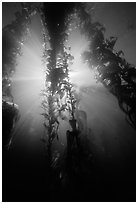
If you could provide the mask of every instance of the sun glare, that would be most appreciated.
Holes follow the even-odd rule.
[[[75,28],[77,29],[73,30],[69,36],[68,43],[67,45],[71,47],[71,54],[72,54],[74,58],[74,62],[71,66],[70,64],[70,70],[69,74],[71,82],[75,85],[79,87],[86,87],[94,85],[96,85],[96,81],[94,78],[94,73],[90,68],[86,62],[83,62],[82,58],[81,56],[83,52],[89,49],[89,42],[85,36],[81,34],[79,28]]]
[[[17,57],[17,62],[16,71],[12,78],[13,83],[12,84],[12,94],[14,98],[14,103],[18,104],[19,106],[19,111],[21,116],[19,122],[16,127],[15,134],[16,136],[16,132],[21,137],[19,137],[22,142],[22,138],[25,135],[29,136],[27,140],[33,138],[33,142],[36,139],[40,139],[37,135],[42,135],[43,129],[43,119],[41,115],[40,115],[42,111],[41,106],[41,98],[40,93],[41,91],[44,87],[44,79],[45,75],[43,70],[42,59],[43,52],[42,45],[42,40],[40,24],[40,18],[37,17],[39,16],[34,16],[36,17],[32,19],[32,24],[30,30],[30,35],[22,47],[21,51],[22,55]]]

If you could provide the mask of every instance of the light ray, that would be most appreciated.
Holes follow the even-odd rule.
[[[43,88],[44,84],[45,75],[44,74],[42,62],[42,57],[43,52],[42,45],[42,36],[41,32],[42,28],[39,26],[41,25],[39,16],[35,16],[32,20],[32,24],[30,30],[31,35],[22,47],[22,55],[17,57],[17,64],[16,71],[12,79],[12,94],[14,98],[14,102],[19,105],[19,111],[21,116],[19,121],[16,127],[14,134],[15,139],[14,144],[19,143],[22,145],[28,145],[28,141],[31,147],[32,139],[37,142],[35,146],[39,144],[40,137],[43,133],[43,119],[40,113],[42,112],[41,105],[41,100],[40,93]]]
[[[84,62],[83,61],[81,56],[83,52],[89,49],[89,42],[87,38],[83,35],[80,32],[79,28],[75,28],[77,29],[73,29],[73,30],[69,36],[68,42],[67,45],[71,47],[71,54],[72,54],[74,58],[74,62],[71,66],[70,64],[70,74],[69,72],[71,82],[75,85],[80,88],[80,87],[97,86],[97,85],[94,72],[93,73],[92,68],[90,71],[90,69],[86,63]]]

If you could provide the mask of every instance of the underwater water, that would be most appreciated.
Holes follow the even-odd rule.
[[[81,191],[77,190],[75,196],[71,194],[72,190],[71,188],[64,196],[64,191],[59,192],[57,191],[53,193],[54,197],[47,195],[47,185],[46,160],[45,155],[46,153],[45,144],[42,143],[41,139],[45,133],[43,125],[43,119],[40,114],[41,112],[39,94],[33,95],[26,100],[19,96],[17,90],[22,88],[28,93],[29,82],[25,84],[19,82],[12,85],[16,91],[17,97],[21,115],[16,127],[12,145],[9,151],[10,157],[11,159],[8,165],[11,172],[8,174],[7,179],[9,191],[9,199],[14,199],[20,197],[23,201],[28,199],[33,200],[52,201],[63,200],[63,201],[70,200],[94,200],[126,200],[132,200],[135,196],[135,154],[136,156],[135,147],[135,131],[128,124],[125,119],[125,115],[120,111],[116,98],[109,93],[104,87],[97,85],[90,87],[85,90],[81,91],[80,109],[86,113],[87,117],[83,120],[82,137],[82,141],[88,140],[88,147],[92,153],[92,158],[95,171],[91,171],[94,178],[93,182],[89,184],[82,184]],[[60,121],[59,132],[59,141],[53,141],[53,149],[61,153],[61,157],[66,149],[66,130],[70,128],[67,121]],[[11,189],[18,192],[18,196],[13,193],[10,196]],[[84,193],[84,198],[79,196],[79,192]],[[87,193],[83,190],[86,189]]]
[[[76,189],[67,184],[65,179],[60,190],[51,186],[53,192],[49,195],[49,188],[47,181],[46,151],[45,146],[41,140],[45,134],[45,130],[43,124],[44,120],[41,114],[42,113],[40,92],[43,87],[43,75],[41,57],[42,53],[41,46],[41,41],[35,33],[27,42],[22,49],[23,55],[18,59],[18,63],[12,84],[12,93],[14,98],[14,102],[19,105],[20,118],[16,125],[11,146],[5,156],[7,160],[4,176],[5,185],[4,187],[6,196],[9,200],[24,201],[28,199],[32,201],[99,201],[122,201],[135,200],[135,182],[136,134],[134,129],[127,123],[125,114],[120,109],[116,98],[101,84],[96,82],[94,78],[94,73],[89,69],[87,65],[82,62],[80,55],[88,46],[87,40],[80,35],[77,30],[71,37],[72,52],[75,58],[75,61],[71,68],[70,76],[72,82],[76,88],[79,99],[78,111],[77,114],[82,114],[82,131],[81,138],[84,143],[84,148],[89,148],[92,153],[93,170],[90,170],[92,175],[90,182],[88,178],[81,183],[81,175]],[[63,155],[67,145],[66,132],[70,127],[68,121],[61,121],[59,127],[59,141],[54,140],[53,148]],[[78,40],[73,48],[74,41]]]

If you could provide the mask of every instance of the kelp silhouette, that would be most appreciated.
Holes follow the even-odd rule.
[[[19,110],[17,104],[12,103],[10,102],[2,101],[2,136],[3,136],[2,138],[2,142],[3,148],[8,147],[10,146],[12,138],[12,131],[14,130],[17,120],[18,122],[19,116]]]
[[[29,34],[29,26],[31,22],[31,16],[35,15],[36,6],[33,4],[20,3],[22,8],[21,13],[16,11],[15,16],[15,20],[10,24],[9,24],[3,28],[2,33],[2,122],[3,120],[2,125],[3,129],[2,133],[3,137],[3,145],[9,145],[9,142],[11,142],[11,133],[14,128],[16,122],[19,114],[18,105],[17,105],[13,102],[14,100],[12,93],[11,87],[12,81],[12,77],[15,72],[16,67],[17,63],[17,57],[22,54],[21,52],[21,48],[24,43],[24,42]]]
[[[83,59],[88,62],[91,68],[96,70],[98,74],[97,75],[97,80],[101,82],[113,95],[115,95],[118,100],[118,104],[121,109],[127,116],[127,120],[134,129],[136,125],[136,70],[134,66],[126,62],[123,56],[123,51],[115,51],[114,48],[117,38],[112,36],[108,39],[105,39],[104,36],[105,28],[98,22],[92,22],[90,15],[86,12],[85,8],[82,3],[79,9],[79,16],[82,21],[81,26],[81,32],[87,36],[90,40],[89,51],[83,52]]]

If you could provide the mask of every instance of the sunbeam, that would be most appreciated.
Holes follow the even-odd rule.
[[[42,29],[39,16],[35,16],[32,20],[32,24],[30,30],[30,36],[22,47],[22,55],[17,58],[17,64],[16,71],[12,79],[13,83],[12,84],[12,93],[14,98],[14,102],[18,104],[21,117],[18,123],[14,132],[15,144],[16,146],[16,142],[21,144],[30,145],[29,147],[33,148],[32,142],[36,141],[36,146],[39,146],[41,136],[43,133],[43,119],[40,115],[42,111],[41,106],[41,100],[40,93],[44,86],[44,82],[45,78],[42,62],[42,51],[43,53],[42,46],[41,33]]]
[[[85,35],[81,34],[80,29],[75,27],[75,24],[73,29],[72,27],[72,31],[70,31],[70,34],[68,39],[67,46],[71,47],[71,54],[73,55],[74,59],[73,63],[74,64],[70,65],[70,71],[69,73],[71,82],[79,88],[81,87],[96,86],[96,81],[94,72],[89,68],[87,63],[83,61],[82,56],[83,52],[89,49],[89,42]]]
[[[135,53],[134,49],[135,37],[135,3],[118,3],[58,2],[3,2],[3,16],[2,47],[2,125],[3,193],[3,202],[14,202],[19,201],[24,202],[56,202],[82,202],[135,201],[135,195],[136,135],[135,131],[136,121],[136,67],[129,62],[135,62]],[[128,19],[127,27],[124,19]],[[130,46],[125,43],[127,38]],[[122,36],[125,32],[125,42]]]

